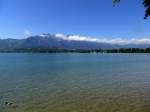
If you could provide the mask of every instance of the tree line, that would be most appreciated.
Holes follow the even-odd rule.
[[[150,48],[125,48],[109,49],[100,49],[102,48],[98,49],[72,49],[56,48],[18,48],[16,49],[0,49],[0,52],[3,53],[150,53]]]

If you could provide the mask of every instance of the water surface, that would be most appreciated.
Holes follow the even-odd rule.
[[[48,54],[31,54],[33,53],[26,54],[4,53],[0,55],[0,112],[150,112],[150,54],[90,54],[70,53],[62,54],[64,53]],[[4,103],[11,102],[14,104],[9,105]]]

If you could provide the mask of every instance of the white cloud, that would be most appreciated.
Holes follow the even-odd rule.
[[[26,36],[31,36],[32,34],[33,33],[29,30],[25,30],[24,33]]]
[[[54,35],[58,38],[60,38],[66,40],[81,41],[87,41],[94,42],[103,43],[116,44],[120,45],[135,44],[150,44],[150,38],[133,38],[129,39],[117,38],[112,39],[104,38],[95,38],[83,36],[75,35],[71,35],[67,36],[63,34],[59,34],[61,33]]]

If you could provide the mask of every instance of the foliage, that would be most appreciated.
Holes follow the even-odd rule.
[[[0,52],[3,53],[3,52],[12,53],[16,52],[17,53],[150,53],[150,48],[128,48],[112,49],[70,49],[54,48],[21,48],[17,49],[0,49]]]
[[[143,4],[146,9],[145,14],[144,20],[145,19],[149,16],[150,16],[150,0],[143,0]]]
[[[144,19],[148,19],[146,18],[150,16],[150,0],[143,0],[143,1],[142,5],[143,4],[145,8],[145,15]],[[113,0],[113,4],[115,7],[116,4],[120,2],[120,0]]]

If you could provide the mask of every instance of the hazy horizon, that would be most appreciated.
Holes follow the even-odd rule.
[[[129,39],[121,38],[108,38],[98,37],[94,37],[79,35],[72,35],[74,34],[66,35],[61,33],[53,34],[47,33],[47,34],[31,35],[27,36],[29,37],[21,38],[1,38],[1,40],[10,39],[26,39],[32,37],[41,37],[46,38],[44,37],[48,38],[46,37],[50,38],[52,37],[58,39],[69,41],[85,41],[90,42],[103,43],[112,44],[121,45],[136,44],[134,45],[146,44],[150,44],[150,39],[149,37],[141,38],[127,38]]]

